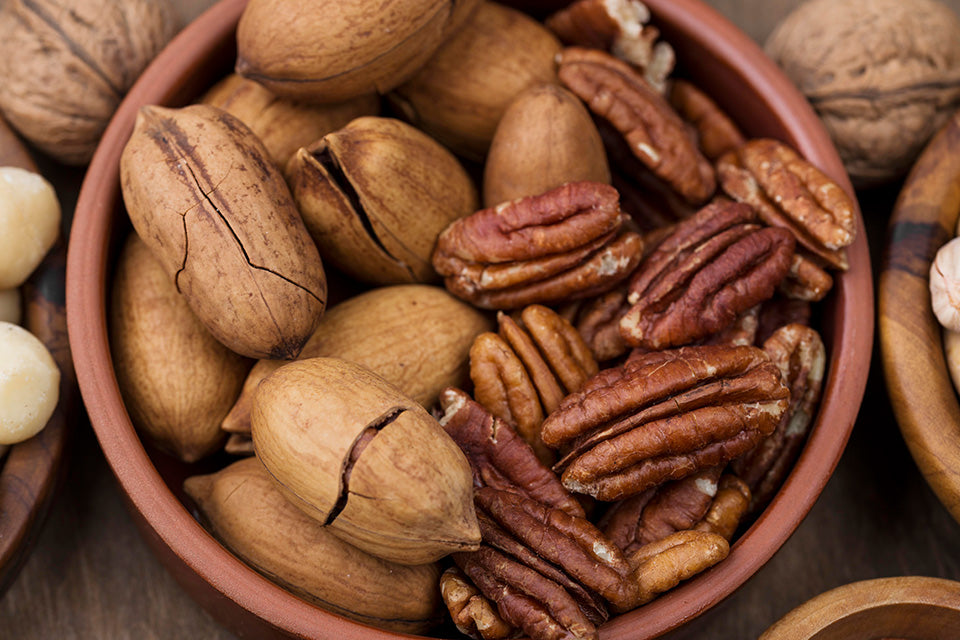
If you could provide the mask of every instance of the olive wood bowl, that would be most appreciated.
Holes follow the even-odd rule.
[[[929,289],[929,269],[938,249],[953,237],[960,210],[960,112],[956,112],[930,141],[908,175],[892,212],[879,286],[879,328],[882,359],[887,388],[899,427],[913,457],[927,482],[954,518],[960,523],[960,404],[947,368],[940,326],[933,313]]]
[[[960,582],[938,578],[920,577],[893,577],[856,582],[836,588],[813,598],[790,612],[764,632],[758,640],[875,640],[879,639],[930,640],[955,640],[960,628]]]
[[[117,111],[93,159],[80,195],[68,259],[68,300],[70,337],[76,351],[81,391],[100,444],[131,505],[135,518],[155,551],[185,589],[227,627],[246,637],[273,637],[284,634],[305,638],[393,638],[397,635],[355,623],[301,601],[241,563],[200,526],[181,501],[180,481],[192,471],[146,449],[132,427],[119,392],[110,356],[105,304],[119,240],[127,228],[119,193],[118,161],[139,107],[146,104],[183,105],[230,69],[235,54],[234,30],[245,1],[223,0],[185,29],[148,68]],[[729,557],[719,565],[642,608],[611,620],[602,628],[605,639],[652,638],[678,626],[724,599],[758,570],[778,550],[810,509],[837,464],[852,428],[866,384],[873,332],[873,293],[866,238],[862,232],[849,250],[850,271],[837,277],[835,287],[822,309],[820,328],[830,355],[820,412],[805,449],[778,496],[733,546]],[[772,136],[788,142],[853,194],[852,188],[826,132],[805,100],[755,43],[715,11],[696,0],[648,0],[658,24],[685,64],[687,73],[707,91],[753,136]]]
[[[50,505],[62,463],[71,422],[76,419],[77,389],[67,338],[65,310],[65,278],[66,244],[60,239],[22,288],[22,324],[43,342],[52,355],[61,372],[58,405],[43,430],[32,438],[11,447],[4,460],[0,455],[0,596],[14,580],[32,548]],[[34,171],[38,171],[29,153],[4,121],[0,119],[0,166],[14,166]],[[61,238],[66,226],[62,223]]]

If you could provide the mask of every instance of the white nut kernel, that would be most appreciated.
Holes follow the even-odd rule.
[[[929,284],[933,311],[941,325],[953,331],[960,331],[960,238],[955,238],[941,247],[937,253],[931,265],[929,277]]]
[[[32,437],[46,425],[58,401],[60,372],[51,355],[42,342],[25,329],[9,322],[0,322],[0,445],[17,443]]]
[[[7,289],[20,286],[36,268],[54,243],[59,232],[60,208],[53,187],[39,174],[14,167],[0,167],[0,289]]]

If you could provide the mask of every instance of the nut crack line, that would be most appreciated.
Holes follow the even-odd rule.
[[[253,263],[250,258],[241,240],[227,218],[212,200],[209,195],[202,187],[198,180],[192,167],[184,158],[183,163],[197,187],[200,193],[213,209],[222,221],[236,242],[246,262],[251,268],[269,273],[303,290],[323,305],[325,301],[307,288],[290,278],[267,267],[261,266]],[[186,213],[183,217],[184,223],[185,247],[184,260],[183,264],[185,269],[187,257],[186,248],[188,244],[188,237],[186,226]],[[210,193],[216,190],[218,186],[214,186]],[[265,307],[270,308],[264,299]],[[263,295],[260,291],[261,299],[263,299]]]
[[[72,53],[92,70],[109,88],[114,94],[118,102],[125,92],[114,84],[103,70],[88,53],[84,50],[73,40],[69,36],[57,22],[33,0],[23,0],[23,6],[35,15],[62,38]],[[79,17],[74,15],[80,23]]]

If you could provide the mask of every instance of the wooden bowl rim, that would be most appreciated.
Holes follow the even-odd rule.
[[[791,611],[764,632],[758,640],[814,640],[822,633],[827,633],[834,627],[852,618],[886,619],[891,610],[895,611],[928,607],[951,613],[960,629],[960,582],[939,578],[916,576],[882,578],[860,581],[841,586],[816,596]],[[867,640],[878,637],[894,636],[898,637],[911,630],[903,628],[902,624],[917,625],[916,619],[910,616],[907,623],[892,624],[884,628],[871,628],[869,637],[853,638],[849,640]]]
[[[960,114],[958,110],[930,141],[907,176],[891,216],[880,281],[878,305],[881,353],[886,383],[898,425],[912,455],[927,482],[956,521],[960,522],[960,404],[947,368],[940,325],[933,314],[929,290],[929,269],[938,248],[953,236],[960,210],[955,186],[960,183],[960,152],[947,153],[960,137]],[[931,193],[954,202],[949,211],[928,206]],[[906,342],[896,329],[909,326],[915,341]],[[917,362],[927,363],[926,375],[919,375],[909,367]],[[912,304],[905,305],[897,301],[905,291]]]
[[[186,28],[155,60],[124,100],[105,134],[91,164],[79,198],[68,259],[68,315],[71,340],[78,356],[80,386],[92,423],[108,461],[132,503],[167,547],[217,590],[247,610],[288,633],[303,637],[339,637],[392,638],[398,635],[354,623],[299,600],[244,565],[211,537],[173,496],[154,467],[134,431],[120,397],[110,359],[106,314],[107,239],[118,192],[118,160],[140,104],[162,102],[165,92],[157,81],[181,76],[216,49],[212,44],[228,39],[246,1],[223,0]],[[866,240],[862,232],[849,251],[851,271],[836,278],[836,317],[847,318],[835,335],[820,415],[803,454],[775,501],[733,548],[728,560],[643,608],[619,617],[604,628],[608,637],[655,637],[689,620],[729,595],[773,555],[808,512],[837,464],[853,426],[866,383],[873,332],[872,285]],[[852,194],[853,190],[829,138],[804,98],[754,42],[719,14],[697,0],[655,0],[648,3],[658,18],[691,33],[712,33],[702,48],[744,74],[752,73],[745,82],[753,86],[794,137],[795,146]],[[857,211],[859,229],[864,227]]]

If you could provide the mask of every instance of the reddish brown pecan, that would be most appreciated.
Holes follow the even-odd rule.
[[[676,223],[693,215],[697,210],[696,206],[689,204],[633,158],[621,163],[616,160],[616,154],[613,150],[621,145],[607,145],[608,154],[615,168],[611,173],[612,184],[621,195],[621,210],[626,213],[642,232],[650,232]],[[627,146],[621,141],[622,147]]]
[[[749,487],[741,480],[732,474],[727,474],[720,478],[716,496],[702,521],[695,526],[694,530],[715,533],[730,541],[749,505],[751,500],[751,493]]]
[[[646,6],[638,0],[579,0],[547,18],[545,23],[560,39],[564,44],[604,50],[638,67],[647,81],[662,93],[665,80],[674,67],[675,55],[671,46],[665,42],[658,42],[659,30],[648,23],[652,17]]]
[[[628,345],[659,349],[692,343],[724,329],[741,313],[772,296],[789,268],[794,250],[794,238],[787,230],[751,224],[752,209],[746,205],[719,200],[703,208],[693,217],[677,224],[673,230],[641,264],[631,279],[628,301],[633,305],[620,322],[621,333]]]
[[[757,331],[760,305],[756,305],[739,314],[732,324],[705,340],[703,344],[725,344],[735,346],[747,346],[754,345]]]
[[[452,293],[482,308],[512,309],[535,303],[555,302],[594,295],[613,287],[634,269],[642,254],[642,241],[636,233],[619,232],[624,216],[619,211],[617,191],[608,185],[589,182],[567,183],[543,194],[503,203],[454,222],[440,234],[433,256],[433,265]]]
[[[755,344],[761,346],[780,327],[793,323],[809,326],[812,311],[810,302],[786,297],[780,294],[761,304]]]
[[[442,598],[447,607],[453,621],[461,633],[477,640],[503,640],[515,636],[515,629],[497,613],[496,606],[475,587],[457,567],[450,567],[441,576],[439,585]]]
[[[691,529],[705,517],[715,498],[722,468],[718,466],[707,469],[682,479],[668,483],[654,490],[649,490],[616,504],[605,517],[604,533],[629,556],[640,547],[679,531]]]
[[[621,356],[628,348],[620,334],[619,323],[623,315],[630,309],[626,301],[628,291],[623,287],[619,287],[607,293],[585,302],[579,311],[576,323],[576,328],[589,348],[597,361],[606,361]]]
[[[735,151],[723,155],[717,162],[717,170],[722,189],[736,200],[750,204],[756,209],[760,218],[768,225],[788,229],[796,236],[798,242],[826,264],[836,269],[847,270],[848,262],[844,248],[855,239],[855,217],[853,201],[841,187],[783,143],[770,139],[756,139],[745,143]]]
[[[633,553],[629,559],[631,566],[635,567],[635,575],[640,588],[640,604],[646,602],[726,558],[729,553],[729,543],[721,536],[713,533],[691,530],[677,532],[644,546]]]
[[[698,134],[699,147],[706,157],[715,162],[722,154],[736,149],[747,140],[730,118],[710,97],[690,82],[677,78],[672,83],[669,93],[669,101],[683,119],[693,125]]]
[[[559,57],[558,77],[570,90],[584,100],[594,113],[609,122],[624,136],[633,154],[655,174],[691,203],[702,203],[714,193],[716,181],[713,166],[699,151],[687,127],[662,96],[646,82],[643,77],[626,63],[600,50],[571,47],[562,51]]]
[[[764,344],[764,350],[778,367],[784,380],[790,391],[790,404],[773,433],[732,464],[734,471],[750,488],[753,494],[751,509],[755,510],[765,505],[773,496],[789,472],[805,441],[820,396],[826,357],[824,345],[818,333],[813,329],[796,323],[779,328]]]
[[[780,286],[780,291],[788,297],[813,302],[822,300],[832,288],[833,280],[829,273],[819,266],[815,260],[800,250],[795,253],[788,272]]]
[[[676,480],[706,468],[723,464],[743,454],[772,432],[787,407],[790,390],[783,384],[778,368],[763,351],[754,347],[699,346],[651,353],[639,357],[620,368],[602,371],[579,391],[565,398],[559,409],[545,420],[540,434],[548,446],[569,451],[554,468],[562,471],[562,483],[570,490],[608,501],[625,498],[670,480]]]
[[[474,474],[475,487],[487,486],[502,490],[518,492],[535,500],[577,516],[584,516],[584,511],[580,504],[562,485],[556,475],[540,462],[530,447],[509,424],[493,416],[461,390],[449,388],[441,392],[439,400],[443,414],[439,420],[440,424],[461,448],[469,461]]]

